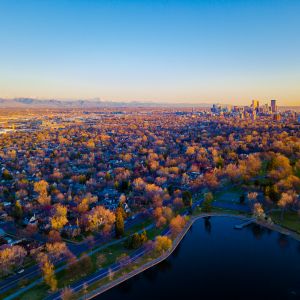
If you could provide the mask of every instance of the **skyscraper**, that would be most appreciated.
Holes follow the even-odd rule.
[[[277,109],[276,100],[271,100],[271,109],[272,113],[278,112],[277,111]]]
[[[257,100],[252,100],[252,105],[251,105],[253,109],[257,109],[259,106],[259,101]]]

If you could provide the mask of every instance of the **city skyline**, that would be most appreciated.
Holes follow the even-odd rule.
[[[68,300],[97,299],[145,300],[162,299],[300,299],[299,265],[300,257],[300,0],[0,0],[0,298],[8,300]]]
[[[300,43],[297,37],[300,26],[299,14],[300,10],[300,3],[296,1],[235,1],[231,0],[219,1],[142,1],[74,1],[31,1],[22,2],[16,1],[0,1],[0,26],[4,29],[0,33],[1,46],[0,98],[28,97],[42,99],[84,99],[99,98],[104,101],[133,101],[169,103],[215,103],[247,105],[251,99],[260,99],[264,102],[277,98],[283,106],[300,105],[300,56]]]

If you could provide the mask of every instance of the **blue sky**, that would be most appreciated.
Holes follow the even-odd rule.
[[[93,98],[98,97],[104,100],[119,100],[126,101],[137,100],[177,102],[204,102],[247,103],[255,97],[264,102],[274,97],[284,104],[300,104],[300,0],[253,0],[153,1],[144,1],[46,0],[0,0],[0,97],[79,98]]]

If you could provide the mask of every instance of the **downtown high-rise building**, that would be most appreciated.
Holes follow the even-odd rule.
[[[258,109],[259,105],[259,100],[252,100],[252,106],[251,104],[252,109]]]
[[[272,113],[276,113],[277,111],[277,109],[276,100],[271,100],[271,111]]]

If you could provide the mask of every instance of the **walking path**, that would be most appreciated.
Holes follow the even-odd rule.
[[[11,300],[16,298],[23,293],[29,290],[35,286],[43,281],[43,278],[40,278],[34,281],[30,284],[22,288],[21,288],[14,293],[3,299],[7,300]],[[86,254],[89,255],[89,256],[106,248],[113,245],[123,242],[128,238],[126,237],[123,238],[118,240],[113,241],[95,249]],[[60,267],[55,270],[55,273],[57,273],[67,268],[69,266],[65,264],[66,265],[64,265]],[[142,233],[144,230],[148,230],[154,227],[153,223],[148,226],[144,228],[146,229],[139,230],[138,233]]]
[[[256,219],[257,218],[253,218],[248,220],[247,221],[240,224],[235,225],[236,230],[237,229],[241,229],[249,225],[255,221]]]
[[[206,213],[191,218],[182,231],[176,238],[173,242],[171,249],[167,251],[157,258],[154,259],[140,267],[120,277],[115,280],[108,283],[94,290],[80,299],[81,300],[91,299],[97,296],[127,280],[158,264],[169,257],[177,247],[188,231],[193,223],[199,219],[207,217],[226,217],[235,218],[243,220],[247,223],[251,221],[263,226],[275,231],[288,235],[297,240],[300,241],[300,235],[285,229],[281,228],[280,226],[259,221],[253,218],[248,218],[243,215],[235,215],[220,213]],[[170,234],[168,230],[165,235]],[[55,298],[57,300],[61,298]]]
[[[213,213],[204,213],[200,215],[191,217],[191,218],[182,231],[173,242],[172,248],[164,253],[158,258],[154,259],[133,271],[126,274],[91,292],[90,294],[86,295],[84,299],[90,299],[121,283],[155,265],[166,259],[171,255],[187,232],[195,221],[201,218],[217,216],[235,218],[245,221],[241,225],[237,225],[237,228],[241,228],[253,222],[283,234],[288,235],[295,239],[300,241],[300,235],[296,233],[274,224],[269,224],[258,220],[254,218],[249,218],[242,215],[235,215],[215,212]],[[71,285],[72,290],[75,292],[79,292],[83,287],[86,284],[90,285],[108,276],[111,271],[115,272],[121,269],[124,265],[121,266],[119,263],[115,263],[108,268],[102,269],[91,275]],[[11,300],[16,298],[21,294],[42,282],[42,277],[41,279],[36,280],[27,286],[18,290],[13,294],[5,298],[5,300]],[[148,252],[143,248],[136,251],[130,258],[130,262],[133,262],[137,260]],[[88,253],[90,255],[101,250],[106,247],[123,241],[125,238],[111,242]],[[60,291],[50,295],[45,299],[60,299]],[[54,271],[57,272],[62,270],[67,266],[63,266]],[[168,229],[161,234],[166,235],[170,234]],[[148,230],[154,226],[152,224],[144,229]],[[202,199],[193,204],[201,203]]]

